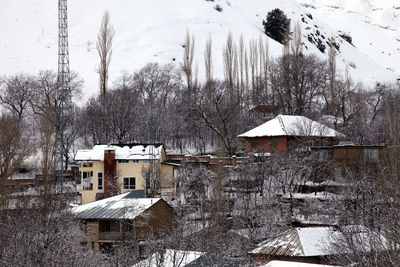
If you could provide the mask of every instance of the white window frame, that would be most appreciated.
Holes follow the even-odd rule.
[[[135,190],[136,188],[136,177],[123,177],[123,181],[122,188],[128,190]],[[128,179],[128,183],[127,187],[125,187],[126,183],[125,185],[125,179]],[[132,178],[133,178],[135,182],[134,183],[133,185],[130,183]]]

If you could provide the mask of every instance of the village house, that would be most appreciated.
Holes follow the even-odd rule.
[[[174,226],[175,213],[172,207],[167,204],[162,198],[136,198],[134,192],[128,192],[122,194],[86,204],[78,206],[72,209],[72,213],[82,222],[82,227],[85,233],[79,240],[82,246],[88,246],[94,250],[111,250],[112,244],[126,240],[131,240],[131,242],[139,242],[150,236],[159,237],[169,232]]]
[[[252,129],[238,136],[239,138],[243,138],[247,152],[252,152],[269,153],[286,151],[296,147],[300,144],[304,144],[308,146],[333,145],[338,143],[339,138],[343,137],[344,135],[324,125],[303,116],[279,115],[273,119],[268,121],[263,124]]]
[[[389,148],[385,145],[356,145],[351,142],[341,142],[337,145],[320,147],[313,147],[312,150],[318,154],[318,161],[332,161],[334,172],[334,180],[337,182],[344,182],[352,178],[356,178],[361,176],[363,172],[371,176],[378,176],[379,165],[384,163],[385,155]]]
[[[174,181],[174,164],[170,164],[166,162],[167,156],[163,144],[128,144],[126,145],[95,145],[91,150],[78,150],[74,159],[80,163],[79,169],[81,176],[81,181],[80,192],[83,204],[122,193],[133,191],[137,197],[147,197],[162,196],[163,198],[170,199],[174,198],[176,194],[176,189]]]

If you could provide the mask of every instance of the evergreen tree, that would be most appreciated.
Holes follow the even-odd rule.
[[[282,44],[286,36],[285,35],[286,31],[290,23],[290,18],[289,20],[283,11],[277,8],[269,12],[268,13],[265,21],[263,20],[264,31],[266,35]]]

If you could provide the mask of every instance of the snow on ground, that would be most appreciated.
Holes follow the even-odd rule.
[[[186,266],[205,254],[204,252],[191,251],[187,251],[175,250],[167,249],[164,254],[158,253],[153,254],[148,258],[132,266],[133,267],[137,267],[158,266],[170,267],[179,266]]]
[[[346,1],[332,0],[272,0],[268,1],[250,0],[220,0],[210,1],[200,0],[184,1],[180,0],[126,1],[119,0],[109,1],[68,0],[70,60],[71,69],[79,74],[85,81],[83,100],[97,93],[98,87],[96,39],[103,13],[108,9],[115,29],[114,49],[110,69],[110,81],[114,81],[120,76],[122,71],[133,72],[150,62],[169,63],[179,66],[183,55],[183,43],[187,30],[195,36],[195,60],[198,67],[199,78],[203,80],[203,48],[208,37],[212,36],[215,76],[222,78],[222,50],[228,32],[232,32],[234,40],[238,40],[241,33],[246,41],[260,37],[269,39],[270,55],[279,56],[282,51],[281,45],[263,35],[262,21],[266,16],[267,12],[275,8],[281,8],[293,22],[301,21],[301,14],[306,19],[308,24],[302,24],[303,36],[317,29],[327,38],[341,31],[352,35],[354,47],[342,40],[338,61],[338,65],[343,71],[346,65],[351,64],[350,73],[353,78],[371,85],[378,81],[394,81],[400,74],[400,34],[398,30],[400,24],[400,5],[396,0],[357,0]],[[57,72],[57,1],[43,0],[17,1],[0,0],[1,7],[0,14],[0,74],[13,74],[23,72],[35,73],[43,69],[51,69]],[[323,58],[327,58],[327,53],[323,54],[304,37],[308,52],[316,53]],[[306,18],[305,13],[312,13],[313,19]],[[222,6],[222,13],[215,9],[216,5]]]
[[[293,198],[294,199],[300,200],[301,199],[305,200],[308,199],[308,200],[312,199],[327,200],[338,199],[340,196],[333,193],[327,192],[317,192],[313,193],[293,193],[292,195],[288,194],[284,195],[283,198],[289,199]]]
[[[275,261],[270,261],[270,262],[264,265],[260,265],[259,267],[335,267],[332,265],[316,264],[297,262],[293,262],[285,261],[273,260]],[[339,267],[338,265],[337,267]]]

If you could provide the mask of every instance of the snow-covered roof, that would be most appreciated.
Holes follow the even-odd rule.
[[[307,263],[297,262],[292,262],[286,261],[274,260],[264,265],[260,265],[259,267],[336,267],[332,265],[318,264]],[[340,266],[335,266],[338,267]]]
[[[285,256],[302,257],[318,256],[331,255],[327,249],[332,241],[332,236],[336,231],[331,227],[307,227],[305,228],[293,228],[287,231],[275,238],[262,243],[255,249],[249,253],[258,254]]]
[[[339,198],[343,198],[341,196],[330,192],[324,191],[320,192],[308,193],[294,193],[290,194],[288,193],[282,196],[285,199],[290,199],[305,200],[309,199],[308,200],[314,199],[313,200],[317,199],[322,200],[330,200]]]
[[[244,133],[239,135],[238,137],[253,137],[276,136],[296,136],[319,137],[340,137],[344,135],[324,125],[303,116],[285,115],[279,115],[273,119],[268,121],[263,124],[256,127]]]
[[[104,150],[115,150],[115,160],[132,160],[155,159],[159,159],[163,149],[163,145],[136,145],[132,146],[100,145],[94,145],[93,149],[87,150],[78,150],[74,160],[80,161],[84,161],[88,160],[91,161],[95,160],[104,161]]]
[[[78,218],[85,219],[129,219],[131,220],[161,200],[161,198],[134,198],[130,197],[131,192],[126,193],[107,198],[75,207],[71,210]]]
[[[144,260],[133,265],[132,267],[157,266],[171,267],[178,266],[185,266],[193,262],[205,254],[205,252],[191,251],[174,250],[170,249],[166,249],[165,253],[162,254],[157,252],[158,253],[153,254],[148,258]]]

